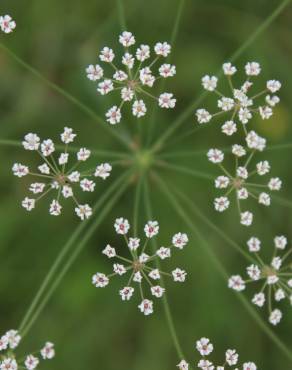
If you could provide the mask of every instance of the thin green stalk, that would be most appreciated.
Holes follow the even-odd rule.
[[[208,93],[207,91],[203,91],[196,100],[189,105],[173,123],[168,128],[163,135],[161,135],[154,145],[152,149],[154,151],[158,151],[162,146],[167,139],[192,115],[194,110],[198,107],[207,95]],[[231,62],[235,61],[255,40],[260,34],[264,32],[273,21],[284,9],[290,2],[292,0],[283,0],[280,4],[270,15],[250,36],[232,55],[229,59],[230,63]],[[222,73],[222,69],[217,75],[220,76]]]
[[[170,309],[166,293],[165,292],[162,298],[162,299],[167,322],[169,329],[177,354],[180,359],[184,359],[185,358],[181,347],[175,327],[174,323]],[[153,219],[152,207],[151,206],[149,194],[149,189],[147,181],[145,181],[144,184],[144,199],[145,205],[146,217],[150,219]],[[153,243],[154,248],[153,249],[153,254],[157,248],[157,244],[156,240],[150,240],[154,242]],[[159,271],[161,270],[160,266],[160,262],[157,258],[155,262]],[[161,284],[163,288],[165,286],[163,277],[161,275]]]
[[[142,173],[141,176],[139,178],[138,183],[136,187],[134,204],[133,217],[133,225],[134,237],[137,237],[138,229],[139,212],[139,208],[141,200],[141,194],[144,177]]]
[[[117,0],[117,7],[119,20],[120,26],[122,31],[126,31],[127,27],[126,24],[126,20],[125,16],[123,0]]]
[[[52,89],[57,92],[64,97],[69,101],[75,105],[92,119],[97,122],[112,136],[116,139],[128,149],[131,149],[130,143],[130,139],[124,135],[122,135],[120,131],[119,133],[108,124],[89,107],[74,96],[56,84],[49,80],[44,76],[35,68],[30,65],[22,59],[6,46],[2,43],[0,43],[0,48],[3,50],[13,59],[20,65],[45,84]]]
[[[67,256],[71,248],[82,233],[85,229],[90,220],[87,220],[80,223],[66,243],[60,251],[54,262],[46,275],[37,292],[25,314],[20,324],[19,329],[22,332],[24,328],[27,324],[30,319],[35,309],[39,303],[43,295],[46,291],[48,287],[50,282],[56,273],[58,269]],[[93,208],[93,215],[102,206],[115,190],[119,188],[125,179],[128,174],[128,172],[123,175],[111,185],[105,193],[99,199],[96,203]]]
[[[215,177],[210,174],[203,172],[199,171],[189,168],[178,165],[170,164],[164,161],[158,161],[160,162],[156,162],[156,166],[171,170],[176,171],[189,175],[193,176],[197,178],[201,178],[211,180],[213,181]]]
[[[210,258],[212,262],[225,280],[227,280],[229,276],[225,268],[218,259],[202,235],[198,230],[195,225],[192,221],[192,217],[188,217],[181,205],[179,204],[178,200],[165,184],[158,177],[158,181],[164,194],[168,199],[176,211],[187,224],[204,246],[203,251],[207,253]],[[289,349],[273,331],[252,306],[242,293],[236,295],[240,301],[258,325],[270,338],[287,357],[292,362],[292,353]],[[196,211],[194,208],[193,212],[195,215]]]

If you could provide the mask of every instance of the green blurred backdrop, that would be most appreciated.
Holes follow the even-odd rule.
[[[114,279],[106,290],[96,290],[91,283],[91,275],[97,271],[109,272],[112,264],[100,253],[107,243],[122,244],[113,232],[113,223],[116,217],[122,216],[132,220],[137,175],[134,176],[128,189],[95,231],[25,338],[19,352],[26,352],[39,347],[46,338],[56,343],[57,354],[55,361],[41,365],[43,369],[173,370],[178,360],[165,317],[162,303],[155,301],[155,314],[146,318],[137,311],[138,297],[127,303],[120,301],[118,290],[123,283],[120,279]],[[179,264],[188,271],[188,280],[182,287],[166,281],[169,302],[180,341],[188,361],[199,359],[194,350],[194,341],[202,336],[210,337],[216,348],[215,358],[220,362],[226,347],[237,348],[242,360],[253,360],[264,370],[292,369],[291,362],[251,317],[234,292],[227,289],[226,283],[204,249],[211,248],[230,274],[243,272],[247,262],[225,240],[198,218],[191,216],[191,220],[206,240],[207,246],[194,235],[155,184],[151,183],[150,189],[154,218],[160,221],[159,243],[166,244],[174,233],[180,230],[189,233],[190,242],[187,248],[165,264],[171,268]],[[11,35],[0,34],[0,41],[48,78],[78,98],[101,116],[111,104],[111,96],[100,99],[96,96],[95,85],[87,80],[84,71],[86,65],[97,61],[98,50],[105,45],[117,47],[120,30],[120,16],[116,1],[0,0],[0,14],[9,13],[17,20],[17,30]],[[11,175],[11,167],[15,160],[31,164],[38,159],[18,146],[1,145],[1,179],[0,186],[1,284],[0,327],[2,333],[9,328],[17,328],[47,272],[63,246],[79,224],[68,201],[63,216],[56,218],[48,216],[46,200],[29,215],[20,207],[20,200],[26,196],[27,179],[20,181]],[[281,2],[277,0],[247,0],[243,2],[227,0],[186,0],[171,61],[177,66],[177,76],[171,81],[167,81],[167,90],[173,91],[178,98],[177,109],[171,112],[159,111],[154,122],[154,138],[158,138],[201,93],[200,77],[207,73],[213,74],[260,26]],[[0,87],[1,138],[20,141],[26,132],[36,132],[43,138],[56,138],[66,124],[79,134],[76,145],[108,150],[124,149],[96,121],[13,60],[6,51],[0,49]],[[284,186],[280,196],[289,202],[274,202],[269,209],[253,206],[256,218],[250,230],[239,226],[235,206],[223,215],[214,214],[212,202],[215,192],[211,181],[171,171],[159,171],[164,179],[188,194],[209,220],[244,248],[246,240],[254,234],[263,240],[264,254],[270,256],[273,236],[282,233],[291,238],[291,147],[268,151],[260,156],[271,161],[274,174],[284,179]],[[292,43],[292,8],[290,4],[263,33],[239,57],[235,65],[242,68],[246,61],[255,60],[262,64],[263,72],[257,80],[258,90],[270,77],[283,81],[282,100],[271,120],[253,123],[272,145],[292,142],[291,115],[292,76],[291,71]],[[170,39],[180,2],[176,0],[123,0],[127,29],[134,33],[138,43],[153,44],[157,41]],[[192,113],[179,128],[177,136],[187,134],[181,141],[171,137],[162,151],[206,150],[211,147],[230,145],[235,140],[223,136],[215,122],[192,135],[195,119]],[[217,171],[207,161],[204,155],[167,158],[170,163],[217,175]],[[123,135],[126,128],[135,142],[139,142],[137,125],[142,124],[142,134],[146,136],[151,114],[138,123],[130,117],[112,129]],[[285,303],[283,321],[274,331],[291,348],[292,309]],[[102,195],[112,181],[125,171],[127,167],[114,166],[112,178],[105,183],[99,182],[91,202]],[[146,219],[144,207],[141,203],[139,214],[139,228],[141,232]],[[214,97],[209,96],[202,104],[207,108],[214,104]],[[100,162],[106,158],[96,158]]]

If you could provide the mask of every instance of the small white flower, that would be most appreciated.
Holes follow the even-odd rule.
[[[240,108],[239,112],[238,113],[239,120],[244,124],[247,124],[250,119],[252,118],[252,114],[250,110],[247,108]]]
[[[267,80],[267,85],[266,85],[268,90],[272,93],[274,93],[278,91],[281,87],[281,83],[279,81],[275,80],[269,80],[268,82]]]
[[[222,162],[224,158],[224,154],[221,150],[217,149],[210,149],[207,154],[208,159],[213,163],[217,164]]]
[[[48,140],[44,140],[41,144],[41,150],[42,154],[46,157],[50,155],[55,151],[55,147],[53,141],[50,139],[46,139]]]
[[[127,234],[130,228],[130,225],[127,219],[121,218],[119,218],[115,220],[115,222],[114,227],[117,233],[123,235]]]
[[[273,111],[270,106],[265,106],[263,107],[259,107],[259,112],[263,120],[264,119],[268,119],[273,115]]]
[[[98,65],[94,65],[90,64],[86,69],[87,78],[92,81],[96,81],[102,78],[103,76],[103,69],[97,64]]]
[[[150,256],[145,253],[142,253],[139,257],[139,262],[144,263],[146,263],[150,257]]]
[[[14,21],[10,15],[3,15],[5,16],[0,16],[0,27],[3,32],[7,34],[13,32],[13,31],[16,27],[16,22]]]
[[[253,131],[250,131],[246,137],[246,141],[249,148],[254,149],[256,149],[260,151],[263,151],[266,145],[266,139],[265,139],[261,137]]]
[[[83,191],[89,192],[93,192],[95,187],[95,185],[94,181],[90,180],[86,178],[84,178],[80,183],[80,187],[81,187]]]
[[[272,107],[274,107],[280,102],[280,98],[278,96],[274,95],[273,96],[267,95],[265,101],[266,99],[266,103]]]
[[[227,197],[223,196],[221,197],[215,198],[214,202],[214,206],[216,211],[221,212],[222,212],[229,208],[230,202]]]
[[[102,252],[104,254],[109,258],[112,258],[116,256],[116,252],[115,248],[112,247],[108,244]]]
[[[151,238],[158,234],[159,230],[159,225],[157,221],[148,221],[145,226],[144,228],[144,232],[145,232],[147,238]]]
[[[228,177],[224,176],[220,176],[215,179],[215,186],[216,188],[223,189],[228,187],[230,183],[230,179]]]
[[[201,81],[203,86],[205,90],[209,91],[213,91],[215,90],[217,86],[218,78],[215,76],[213,76],[205,75],[202,79]]]
[[[261,275],[261,271],[257,265],[251,264],[253,265],[248,266],[247,269],[247,273],[252,280],[256,281],[260,279]]]
[[[275,293],[275,299],[276,301],[280,301],[284,299],[285,297],[285,291],[284,293],[283,289],[277,289],[277,291]]]
[[[35,199],[33,199],[26,197],[22,202],[22,207],[23,207],[28,211],[30,211],[35,208]]]
[[[132,114],[137,117],[139,118],[145,115],[147,110],[146,107],[146,106],[142,99],[134,101],[132,108]]]
[[[287,239],[286,237],[282,235],[283,236],[276,236],[274,239],[274,244],[276,248],[283,250],[286,248],[287,244]]]
[[[176,73],[176,67],[174,65],[168,64],[164,64],[160,66],[159,71],[160,75],[165,78],[169,77],[173,77]]]
[[[109,283],[109,279],[105,274],[101,273],[96,273],[92,278],[92,284],[99,288],[100,287],[102,288],[107,286]]]
[[[196,112],[197,119],[199,124],[207,123],[211,120],[212,116],[206,109],[198,109]]]
[[[256,76],[260,74],[261,70],[260,64],[256,62],[250,62],[246,64],[245,67],[246,74],[249,76]]]
[[[51,215],[58,216],[61,214],[62,207],[58,201],[54,199],[51,203],[50,205],[49,212]]]
[[[113,60],[115,56],[115,55],[112,49],[108,48],[109,47],[104,47],[101,52],[99,56],[100,60],[104,62],[111,63]]]
[[[134,292],[134,288],[130,287],[125,287],[119,291],[119,293],[123,301],[129,301],[131,298]]]
[[[225,354],[226,362],[227,362],[229,366],[235,365],[237,364],[239,355],[238,355],[236,351],[232,349],[228,349]]]
[[[139,72],[139,78],[142,84],[147,86],[152,88],[155,81],[155,77],[153,76],[151,71],[149,67],[144,67],[146,68],[142,68]]]
[[[33,133],[28,133],[30,134],[25,135],[24,140],[22,143],[25,150],[31,150],[29,151],[38,150],[40,143],[40,139],[37,135]]]
[[[50,174],[50,170],[49,166],[45,163],[39,166],[38,167],[39,171],[43,174]]]
[[[252,362],[247,362],[249,363],[244,363],[243,366],[243,370],[257,370],[257,366]]]
[[[75,208],[75,212],[76,214],[82,221],[89,218],[92,214],[92,209],[88,204],[84,204],[84,205],[79,204],[79,206]]]
[[[278,256],[277,256],[273,258],[271,264],[273,268],[274,266],[274,269],[279,270],[282,264],[282,259]]]
[[[239,166],[236,171],[237,176],[243,179],[247,179],[248,177],[248,172],[246,168],[241,166]]]
[[[146,316],[147,316],[153,313],[153,302],[147,299],[144,299],[138,307],[142,313]]]
[[[247,245],[248,247],[250,252],[259,252],[261,247],[261,242],[258,238],[254,237],[252,237],[247,241]]]
[[[261,194],[260,192],[259,198],[258,200],[260,204],[267,206],[270,206],[271,202],[271,198],[270,198],[269,194],[268,194],[264,192],[262,192]]]
[[[160,278],[161,277],[158,269],[154,269],[150,272],[149,272],[148,276],[152,279],[155,280],[159,280]]]
[[[58,159],[58,161],[59,165],[63,165],[68,163],[69,155],[68,153],[61,153]]]
[[[201,359],[197,365],[197,367],[203,370],[215,370],[215,366],[214,368],[213,363],[206,359]]]
[[[275,273],[270,275],[267,278],[267,283],[268,285],[272,285],[276,284],[279,280],[279,278]]]
[[[168,55],[171,51],[171,46],[166,42],[157,42],[154,48],[156,54],[165,57],[169,56]]]
[[[252,303],[258,306],[259,307],[263,307],[265,302],[265,297],[264,293],[260,292],[260,293],[255,294],[252,300]]]
[[[74,141],[74,139],[76,136],[76,134],[74,133],[72,128],[65,127],[64,130],[64,131],[61,135],[61,139],[64,143],[68,144]]]
[[[233,135],[236,131],[237,133],[237,127],[235,123],[233,122],[235,121],[227,121],[222,125],[221,129],[223,133],[229,136]]]
[[[0,367],[0,369],[3,370],[16,370],[18,369],[18,365],[15,359],[11,358],[6,358],[1,362]],[[1,20],[1,16],[0,18]]]
[[[143,45],[143,44],[137,49],[136,53],[136,57],[141,63],[150,57],[150,47],[147,45]]]
[[[159,96],[159,105],[161,108],[165,108],[169,109],[170,108],[174,108],[176,103],[176,99],[174,98],[172,93],[164,93]]]
[[[123,101],[130,101],[132,100],[134,96],[134,92],[131,88],[125,87],[123,89],[122,87],[121,93],[121,97]]]
[[[116,263],[116,264],[113,265],[113,269],[116,274],[121,276],[127,272],[127,271],[124,265]]]
[[[112,169],[112,166],[110,164],[106,163],[99,164],[96,168],[94,175],[95,177],[99,177],[103,179],[104,180],[109,177]]]
[[[272,191],[278,191],[280,190],[282,185],[282,181],[278,178],[271,178],[268,184],[269,189]]]
[[[41,183],[32,183],[29,188],[30,191],[35,194],[38,194],[43,192],[46,185],[47,184]]]
[[[101,95],[105,95],[112,91],[113,91],[114,87],[112,81],[108,79],[106,79],[98,84],[98,86],[97,90]]]
[[[108,122],[113,125],[114,125],[120,122],[121,120],[121,113],[120,109],[116,106],[113,106],[108,110],[106,114],[107,122]]]
[[[187,273],[183,270],[179,268],[176,268],[176,269],[172,271],[172,275],[175,282],[184,282],[186,278]]]
[[[165,289],[158,285],[157,286],[153,286],[151,287],[151,291],[152,295],[158,298],[162,297],[165,291]]]
[[[171,252],[170,248],[161,247],[156,251],[156,255],[160,257],[163,260],[167,258],[171,257]]]
[[[24,363],[27,370],[33,370],[37,367],[39,363],[39,359],[36,357],[32,355],[28,355],[26,358],[25,362]]]
[[[246,286],[244,281],[240,275],[235,275],[230,277],[228,283],[228,287],[239,292],[244,290]]]
[[[234,107],[235,102],[234,101],[232,98],[224,97],[222,97],[222,98],[218,100],[218,107],[220,108],[224,111],[229,111],[233,109]]]
[[[127,52],[127,53],[124,54],[122,58],[122,62],[127,68],[132,69],[134,65],[134,59],[133,55]]]
[[[196,342],[196,347],[197,351],[202,355],[200,356],[208,356],[213,350],[213,345],[208,338],[202,337],[204,338],[202,338]]]
[[[185,360],[181,360],[179,364],[177,366],[179,370],[189,370],[189,365]]]
[[[224,63],[222,67],[223,69],[224,74],[228,76],[231,76],[235,74],[237,70],[236,67],[231,64],[232,63],[226,62],[228,63]]]
[[[12,168],[13,174],[18,177],[20,178],[26,176],[29,172],[29,168],[26,166],[19,163],[15,163]]]
[[[240,157],[244,156],[246,155],[246,151],[243,146],[236,144],[235,143],[232,147],[232,152],[235,156]]]
[[[242,225],[249,226],[252,224],[253,220],[253,214],[251,212],[247,211],[240,213],[241,222],[240,220],[240,222]]]
[[[52,359],[55,355],[54,344],[50,342],[46,342],[45,346],[43,347],[41,351],[41,356],[42,354],[43,359]]]
[[[65,198],[69,198],[73,196],[73,191],[71,187],[72,186],[64,185],[62,188],[62,194],[64,197]]]
[[[78,161],[85,161],[90,157],[91,151],[85,148],[81,148],[77,153],[77,157]]]
[[[269,321],[272,325],[276,326],[281,321],[282,317],[282,312],[278,309],[276,309],[272,311],[269,317]]]
[[[266,161],[262,161],[258,163],[257,164],[256,166],[258,175],[262,176],[270,172],[271,167],[268,161],[264,160]]]
[[[21,340],[21,337],[18,331],[13,329],[6,332],[5,335],[7,339],[8,343],[10,349],[15,349],[19,344]]]
[[[128,79],[128,75],[122,70],[117,70],[113,75],[113,79],[114,79],[118,81],[124,81]]]
[[[80,173],[77,171],[73,171],[69,176],[68,174],[68,178],[70,181],[71,182],[75,183],[80,181]]]
[[[124,31],[119,37],[119,42],[125,47],[129,47],[135,44],[135,38],[131,32]]]
[[[238,199],[243,200],[247,199],[249,195],[248,192],[249,191],[245,188],[240,188],[242,189],[237,190],[237,195]]]
[[[6,350],[8,346],[8,339],[6,335],[2,335],[4,336],[0,337],[0,351]]]
[[[175,234],[172,239],[172,243],[176,248],[183,249],[189,241],[188,238],[187,234],[178,232],[180,233]]]
[[[129,238],[129,241],[128,246],[130,250],[134,251],[138,249],[140,244],[140,239],[138,238],[131,238],[133,237]]]

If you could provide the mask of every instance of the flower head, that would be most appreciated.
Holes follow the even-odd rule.
[[[168,258],[171,257],[171,251],[177,249],[183,249],[189,240],[185,233],[178,233],[173,236],[171,245],[167,247],[162,246],[151,254],[146,254],[149,241],[159,233],[159,225],[157,221],[148,221],[144,227],[146,240],[142,243],[140,239],[136,237],[128,237],[127,235],[130,229],[130,225],[127,219],[123,218],[118,218],[115,222],[114,227],[117,234],[123,235],[128,249],[129,249],[130,258],[124,256],[117,252],[117,248],[107,245],[102,253],[108,257],[117,259],[120,263],[113,263],[113,273],[108,275],[98,272],[92,276],[92,281],[93,285],[99,288],[105,287],[109,284],[110,280],[113,276],[121,276],[129,272],[130,276],[127,285],[122,288],[119,292],[120,296],[123,301],[129,301],[134,294],[136,288],[140,291],[141,302],[138,306],[139,310],[145,315],[149,315],[153,313],[153,301],[144,297],[143,283],[148,284],[150,288],[151,295],[157,298],[161,298],[164,294],[165,288],[156,282],[160,279],[162,274],[173,278],[173,281],[180,282],[184,282],[187,274],[184,270],[177,268],[170,273],[163,272],[156,267],[152,266],[155,260]],[[138,288],[133,286],[138,285]]]
[[[12,18],[10,15],[3,15],[5,16],[0,16],[0,27],[3,32],[8,34],[9,33],[13,32],[13,31],[16,27],[16,23]]]
[[[157,61],[167,57],[171,50],[171,46],[166,42],[158,42],[154,48],[154,58],[152,62],[148,61],[151,54],[150,46],[142,44],[135,51],[131,49],[136,42],[134,35],[131,32],[125,31],[119,36],[119,43],[125,48],[120,65],[116,64],[114,51],[108,47],[104,47],[101,51],[99,57],[102,62],[109,64],[113,71],[112,76],[106,77],[103,67],[98,64],[95,65],[91,64],[86,69],[87,78],[94,82],[98,81],[97,90],[99,94],[105,95],[115,90],[120,93],[121,99],[120,103],[111,107],[106,113],[106,121],[113,125],[118,124],[122,118],[122,109],[125,103],[131,102],[131,109],[134,116],[138,118],[145,116],[147,109],[144,98],[155,100],[161,108],[170,109],[174,108],[176,104],[176,100],[172,93],[167,92],[161,93],[158,97],[150,93],[148,89],[153,87],[156,81],[161,78],[168,78],[173,77],[176,73],[176,66],[166,63],[161,64],[158,68],[157,73],[152,72]]]
[[[27,196],[22,202],[22,206],[28,211],[33,210],[39,200],[54,193],[56,194],[51,200],[49,206],[49,213],[54,216],[59,216],[62,212],[61,198],[71,198],[75,205],[75,214],[82,220],[89,218],[92,214],[92,208],[87,204],[80,204],[74,191],[79,189],[85,192],[93,192],[95,188],[94,178],[100,178],[104,180],[108,178],[111,172],[112,168],[110,164],[106,163],[99,164],[93,169],[88,169],[81,172],[76,169],[90,158],[91,152],[86,148],[82,148],[77,152],[75,162],[71,167],[67,168],[69,163],[70,155],[68,151],[68,145],[74,141],[76,135],[71,128],[66,127],[59,137],[64,145],[64,151],[56,155],[56,148],[54,142],[50,139],[46,139],[41,142],[39,136],[31,132],[25,136],[22,144],[25,150],[34,151],[39,155],[43,162],[38,167],[38,171],[31,171],[28,166],[19,163],[15,163],[12,168],[13,174],[18,177],[23,177],[28,175],[39,180],[30,184],[29,191],[38,197],[34,198]]]

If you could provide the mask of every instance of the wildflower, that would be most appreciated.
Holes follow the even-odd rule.
[[[38,171],[31,171],[28,166],[16,162],[12,167],[13,174],[18,177],[23,177],[28,175],[39,179],[39,181],[31,183],[28,190],[35,195],[39,195],[35,198],[25,197],[21,205],[28,211],[32,211],[35,207],[37,202],[44,197],[55,192],[56,194],[51,201],[49,207],[49,213],[54,216],[59,216],[62,212],[62,206],[60,200],[61,197],[72,199],[75,205],[75,214],[82,220],[89,218],[92,214],[92,208],[87,204],[80,204],[75,195],[75,189],[79,188],[85,192],[93,192],[95,188],[94,178],[107,179],[110,175],[112,168],[110,164],[106,163],[99,164],[93,169],[88,169],[82,172],[75,169],[90,158],[91,152],[86,148],[82,148],[77,152],[75,164],[71,167],[67,168],[69,161],[68,145],[74,141],[76,135],[71,128],[65,127],[60,139],[64,144],[64,151],[56,156],[56,148],[54,143],[50,138],[41,142],[39,137],[33,133],[26,134],[22,143],[25,150],[36,151],[44,163],[38,166]]]
[[[0,370],[16,370],[20,368],[24,368],[28,370],[33,370],[39,365],[40,361],[38,357],[34,355],[30,354],[23,358],[19,360],[16,357],[14,351],[18,346],[21,340],[20,334],[15,330],[8,330],[0,339],[0,353],[1,351],[0,360]],[[41,356],[45,359],[51,359],[55,356],[54,346],[52,342],[47,342],[44,348],[40,352]]]
[[[150,255],[145,253],[150,240],[158,234],[159,230],[159,225],[157,221],[148,221],[144,227],[144,231],[146,238],[142,244],[140,239],[136,237],[128,237],[127,235],[130,229],[130,225],[127,219],[121,217],[115,220],[114,226],[116,233],[123,236],[130,253],[131,258],[126,258],[118,254],[116,248],[108,244],[101,252],[109,258],[114,258],[118,259],[120,263],[113,263],[113,273],[108,275],[98,272],[92,276],[92,281],[93,285],[99,288],[105,287],[109,284],[110,280],[113,276],[120,276],[129,272],[130,276],[126,286],[119,290],[119,295],[123,301],[129,301],[134,294],[135,290],[134,283],[138,284],[138,288],[141,298],[141,302],[138,306],[139,310],[145,315],[149,315],[153,313],[153,301],[144,297],[143,282],[149,285],[152,296],[160,299],[164,294],[165,288],[156,283],[161,279],[161,275],[172,277],[174,282],[184,282],[186,278],[187,273],[183,270],[179,268],[174,269],[171,273],[163,272],[151,265],[158,259],[163,260],[171,256],[171,251],[177,249],[183,249],[188,242],[188,236],[184,233],[178,233],[174,235],[170,246],[166,247],[160,247],[154,254]]]
[[[153,67],[157,61],[168,56],[171,51],[171,46],[165,42],[158,42],[154,48],[154,58],[151,63],[149,60],[151,52],[149,46],[142,44],[135,51],[130,52],[131,48],[136,42],[134,35],[131,32],[125,31],[119,36],[119,42],[125,49],[120,65],[115,64],[115,53],[110,47],[104,47],[101,51],[99,57],[101,61],[110,65],[113,70],[113,76],[105,77],[104,69],[98,64],[95,65],[91,64],[86,69],[87,78],[92,81],[97,82],[97,90],[99,94],[105,95],[115,90],[120,92],[121,99],[120,103],[111,107],[106,113],[106,121],[113,125],[120,123],[122,116],[122,108],[126,102],[132,102],[132,114],[138,118],[145,116],[147,109],[144,98],[150,98],[156,101],[161,108],[170,109],[174,108],[176,104],[176,100],[172,93],[164,92],[157,97],[149,92],[147,88],[152,88],[157,80],[161,78],[169,78],[175,76],[176,72],[176,67],[168,63],[164,63],[159,66],[157,73],[153,73]]]
[[[248,240],[247,244],[249,252],[255,256],[254,263],[247,267],[246,271],[249,278],[245,281],[240,275],[232,276],[229,280],[228,287],[230,288],[239,291],[245,290],[247,285],[253,283],[261,286],[251,299],[252,303],[261,308],[264,307],[266,302],[268,302],[269,322],[274,325],[277,325],[280,321],[282,317],[282,313],[278,308],[274,308],[274,301],[279,302],[286,299],[291,302],[292,293],[290,283],[291,285],[292,272],[291,263],[287,264],[284,264],[291,253],[292,249],[289,249],[282,257],[276,254],[285,249],[287,244],[287,238],[284,236],[276,236],[274,239],[274,252],[270,263],[265,263],[259,255],[261,248],[261,242],[257,237],[252,237]]]
[[[250,226],[253,222],[253,213],[247,210],[243,211],[241,206],[241,202],[249,198],[256,199],[259,204],[267,207],[271,205],[271,196],[267,191],[281,190],[281,180],[278,178],[271,178],[266,184],[252,180],[255,176],[262,177],[270,172],[271,168],[269,162],[265,160],[255,164],[255,169],[248,169],[257,151],[261,151],[263,143],[261,139],[256,133],[252,131],[247,135],[247,147],[238,144],[234,144],[231,151],[235,159],[235,169],[234,173],[229,172],[222,163],[224,159],[224,153],[218,149],[210,149],[207,154],[209,161],[217,165],[222,170],[223,174],[218,176],[215,180],[215,188],[226,191],[224,195],[215,198],[214,203],[214,208],[219,212],[223,212],[229,208],[230,204],[229,196],[235,192],[237,206],[241,225]],[[260,190],[267,190],[265,191],[258,191]]]
[[[189,369],[189,365],[185,360],[181,360],[179,364],[177,366],[179,370],[187,370]]]
[[[0,16],[0,27],[3,32],[8,34],[9,33],[13,32],[13,31],[16,27],[16,23],[12,18],[10,15],[3,15],[5,16]]]
[[[273,113],[273,109],[280,100],[278,96],[274,95],[269,95],[278,91],[281,87],[281,83],[276,80],[271,80],[267,81],[266,86],[262,91],[250,95],[249,93],[253,86],[252,78],[259,75],[261,68],[258,62],[250,62],[245,65],[245,71],[247,78],[240,87],[235,87],[232,78],[238,69],[230,63],[226,62],[222,66],[224,74],[227,78],[230,89],[230,96],[225,95],[217,89],[218,82],[218,78],[214,76],[205,75],[202,79],[203,88],[208,91],[213,92],[218,96],[217,106],[220,110],[214,113],[210,113],[203,108],[199,108],[196,112],[197,120],[200,125],[208,122],[214,117],[220,117],[224,115],[229,115],[229,118],[223,122],[221,130],[225,134],[230,136],[238,131],[237,126],[239,122],[243,129],[245,136],[248,134],[246,126],[253,116],[257,114],[264,120],[270,118]],[[255,100],[261,97],[265,97],[263,103],[257,106],[255,104]]]

